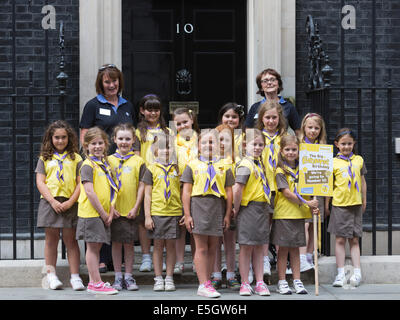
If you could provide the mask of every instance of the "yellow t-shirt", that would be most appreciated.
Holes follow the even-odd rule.
[[[111,194],[110,187],[107,177],[103,170],[97,165],[88,159],[86,159],[83,163],[80,170],[81,175],[80,190],[80,195],[78,201],[78,216],[84,218],[100,217],[100,215],[92,205],[89,199],[86,194],[83,184],[86,181],[92,182],[94,190],[101,204],[105,211],[109,214],[111,205],[110,198]],[[88,167],[92,168],[92,179],[81,172],[88,170],[87,166]]]
[[[266,202],[270,203],[270,199],[266,197],[263,187],[263,182],[260,174],[253,160],[249,158],[245,157],[237,164],[236,171],[236,182],[245,184],[242,195],[241,206],[247,206],[249,202],[253,201],[260,202]],[[240,178],[243,177],[243,179]]]
[[[123,216],[127,216],[130,210],[135,206],[136,202],[140,176],[142,165],[145,167],[144,160],[140,156],[134,155],[123,163],[122,167],[121,182],[121,186],[118,192],[117,199],[115,205],[115,209]],[[115,156],[113,154],[107,158],[112,169],[115,177],[121,160]]]
[[[188,141],[179,136],[179,132],[177,135],[175,141],[175,147],[177,158],[179,170],[179,174],[181,175],[189,162],[195,159],[197,159],[198,155],[198,149],[197,145],[198,141],[198,137],[196,132],[194,132],[190,140]]]
[[[287,199],[279,189],[282,185],[277,178],[276,192],[274,204],[274,210],[273,219],[306,219],[311,218],[311,212],[309,207],[303,203],[302,205],[298,205]],[[295,184],[298,182],[290,175],[285,173],[282,168],[278,167],[276,170],[276,175],[284,175],[286,179],[287,185],[290,191],[294,193]],[[311,199],[307,196],[301,196],[305,199],[308,200]],[[294,169],[295,172],[298,168]]]
[[[214,168],[216,173],[215,180],[219,193],[211,189],[211,185],[206,192],[204,192],[205,184],[206,186],[208,163],[201,161],[198,159],[196,159],[187,165],[192,171],[192,177],[193,181],[192,192],[191,196],[198,196],[213,195],[218,197],[222,197],[226,198],[225,184],[226,180],[226,175],[228,170],[221,159],[213,163]],[[214,182],[211,183],[214,184]]]
[[[151,212],[151,215],[156,216],[182,216],[182,206],[180,192],[180,185],[179,176],[175,166],[170,167],[157,163],[153,163],[147,168],[148,172],[146,172],[144,179],[145,184],[152,184]],[[168,202],[165,196],[165,192],[167,191],[165,178],[168,171],[170,197]]]
[[[63,161],[63,174],[64,182],[63,182],[57,178],[57,172],[59,172],[59,165],[54,155],[53,155],[52,159],[44,160],[41,155],[39,159],[43,162],[46,176],[45,183],[53,197],[61,197],[70,198],[74,191],[76,187],[77,166],[82,160],[81,156],[75,152],[75,160],[72,160],[68,154]]]
[[[350,180],[350,177],[348,172],[349,162],[345,160],[335,157],[333,160],[333,165],[334,185],[332,205],[337,206],[347,206],[360,205],[362,204],[361,181],[361,177],[364,166],[364,161],[362,157],[358,155],[354,155],[351,159],[353,171],[355,174],[355,180],[358,185],[359,190],[358,192],[354,182],[351,184],[351,188],[349,190],[348,184]]]
[[[164,133],[164,131],[158,127],[159,128],[149,129],[147,130],[146,141],[143,141],[141,137],[139,129],[136,129],[136,135],[139,140],[140,144],[140,155],[143,159],[147,167],[150,164],[155,162],[155,159],[153,154],[151,150],[151,145],[153,144],[155,135]],[[170,135],[172,131],[168,128],[167,129]]]

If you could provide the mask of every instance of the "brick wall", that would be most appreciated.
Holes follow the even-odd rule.
[[[33,191],[34,225],[36,225],[36,213],[39,196],[35,184],[32,192],[30,185],[34,182],[34,176],[29,169],[31,164],[35,168],[42,136],[47,123],[61,118],[59,97],[49,97],[47,105],[44,97],[35,97],[32,101],[23,95],[30,94],[59,94],[56,78],[60,71],[59,66],[60,59],[59,38],[60,21],[64,21],[65,51],[65,72],[68,76],[65,118],[77,129],[79,118],[79,0],[56,0],[52,1],[44,0],[3,0],[0,8],[0,200],[1,204],[0,215],[0,236],[12,232],[12,219],[13,203],[12,199],[13,179],[13,165],[11,161],[13,156],[12,136],[13,120],[13,99],[6,96],[16,92],[15,122],[16,126],[15,136],[16,146],[16,189],[17,233],[23,233],[30,232],[30,221],[31,195]],[[48,4],[55,8],[55,17],[56,29],[43,29],[42,21],[49,12],[42,13],[42,8]],[[32,121],[30,121],[30,111],[32,107]],[[15,24],[12,18],[15,9]],[[29,150],[33,142],[32,155]],[[32,69],[32,79],[30,79],[30,69]],[[29,136],[32,132],[32,142]],[[48,111],[46,116],[46,107]]]
[[[308,60],[307,37],[305,29],[306,18],[308,14],[312,15],[319,28],[324,50],[329,55],[330,65],[334,70],[331,79],[332,88],[341,87],[388,87],[389,69],[392,70],[392,87],[400,87],[400,7],[400,2],[396,0],[367,0],[351,1],[333,0],[315,1],[297,0],[296,5],[296,102],[298,110],[302,115],[311,111],[310,104],[305,93],[305,88],[308,75]],[[367,169],[368,201],[367,212],[363,219],[368,227],[372,220],[372,203],[373,193],[376,194],[376,211],[378,227],[384,227],[387,222],[388,206],[388,192],[393,194],[393,223],[400,224],[400,183],[400,157],[394,154],[394,144],[389,150],[387,137],[388,129],[388,122],[391,121],[393,137],[400,137],[400,90],[394,90],[392,99],[393,111],[389,116],[387,110],[387,90],[376,90],[376,108],[370,90],[363,90],[361,94],[362,101],[361,110],[357,109],[357,90],[345,90],[344,97],[344,117],[342,117],[341,100],[341,90],[331,90],[330,97],[328,134],[331,143],[338,128],[346,125],[357,131],[358,115],[361,111],[361,135],[358,139],[362,155],[366,162]],[[355,29],[343,29],[341,25],[342,18],[347,15],[341,13],[344,5],[353,5],[356,11],[356,20]],[[388,174],[387,170],[390,152],[393,157],[392,161],[393,169],[393,185],[389,187],[387,182]],[[376,173],[373,169],[374,156],[376,160]],[[375,2],[375,18],[374,20],[372,7]],[[375,138],[376,150],[371,149]],[[375,121],[373,124],[373,110],[375,110]],[[361,76],[359,81],[359,67],[361,71]],[[375,20],[375,32],[373,25]],[[376,51],[373,45],[374,40]]]

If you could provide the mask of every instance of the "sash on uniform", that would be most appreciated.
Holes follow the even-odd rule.
[[[64,183],[64,173],[63,162],[67,156],[68,154],[66,151],[60,155],[56,150],[53,154],[53,157],[57,160],[58,164],[58,166],[57,173],[56,173],[58,181],[62,184]]]
[[[96,156],[90,155],[89,154],[90,159],[102,169],[106,176],[110,186],[110,199],[111,205],[114,205],[116,200],[115,194],[119,191],[117,186],[114,181],[111,175],[111,173],[109,165],[105,162],[103,157],[100,161]]]
[[[116,176],[118,184],[118,189],[121,189],[122,181],[121,182],[122,169],[124,162],[136,154],[133,151],[133,150],[130,151],[124,156],[120,154],[118,149],[117,148],[116,153],[112,154],[117,158],[120,159],[120,162],[118,167],[117,170]]]
[[[269,145],[270,152],[268,162],[273,169],[276,169],[277,163],[275,157],[274,150],[275,152],[274,141],[277,136],[278,136],[279,132],[278,130],[271,138],[266,129],[263,129],[263,133],[267,140],[268,140],[269,144],[267,144],[267,146]]]
[[[357,190],[357,192],[360,192],[358,184],[356,180],[356,176],[354,170],[353,171],[352,161],[350,160],[354,159],[355,156],[352,151],[351,154],[347,157],[343,155],[343,154],[339,152],[337,155],[337,157],[341,159],[349,162],[348,171],[349,176],[350,178],[348,183],[348,187],[350,191],[351,189],[352,184],[354,184]]]

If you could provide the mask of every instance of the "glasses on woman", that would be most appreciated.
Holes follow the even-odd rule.
[[[99,68],[99,72],[103,71],[108,68],[116,68],[116,65],[112,64],[107,64],[109,65],[105,65]]]
[[[278,78],[273,77],[269,78],[266,78],[261,80],[261,83],[270,83],[268,82],[273,83],[278,80],[276,79]]]

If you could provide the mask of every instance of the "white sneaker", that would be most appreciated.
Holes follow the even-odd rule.
[[[332,285],[334,286],[332,287],[343,287],[346,281],[346,277],[344,273],[342,274],[338,274],[335,279]]]
[[[278,283],[277,292],[283,295],[288,295],[292,294],[292,292],[286,280],[279,280]]]
[[[350,282],[351,286],[356,287],[358,287],[359,286],[362,279],[360,275],[353,274],[350,278]]]
[[[152,269],[152,262],[151,258],[143,258],[142,263],[139,269],[140,272],[150,272]]]
[[[171,279],[165,279],[165,291],[175,291],[176,289],[174,283],[175,282]]]
[[[271,267],[270,262],[268,257],[266,258],[264,258],[264,275],[271,275]]]
[[[70,283],[74,291],[80,291],[85,289],[85,285],[84,287],[83,282],[81,278],[71,278],[70,281]]]
[[[211,281],[209,281],[204,285],[200,285],[197,292],[198,295],[210,298],[217,298],[221,296],[221,294],[215,290],[216,289],[212,286]]]
[[[308,293],[303,284],[301,281],[302,280],[293,280],[293,286],[295,290],[296,294],[308,294]]]
[[[312,264],[311,266],[310,264],[307,260],[306,256],[304,255],[300,255],[300,272],[304,272],[309,270],[313,268]]]
[[[63,284],[58,278],[55,274],[47,274],[47,280],[49,288],[53,290],[56,290],[62,287]]]
[[[249,274],[248,276],[249,284],[253,284],[252,283],[254,279],[254,275],[253,271],[252,264],[250,264]]]
[[[162,279],[154,278],[155,282],[154,287],[153,285],[153,290],[156,291],[164,291],[165,289],[164,283],[164,279]]]
[[[177,262],[175,265],[174,269],[174,273],[172,273],[176,275],[181,274],[179,275],[183,274],[184,270],[184,263],[182,262]]]

